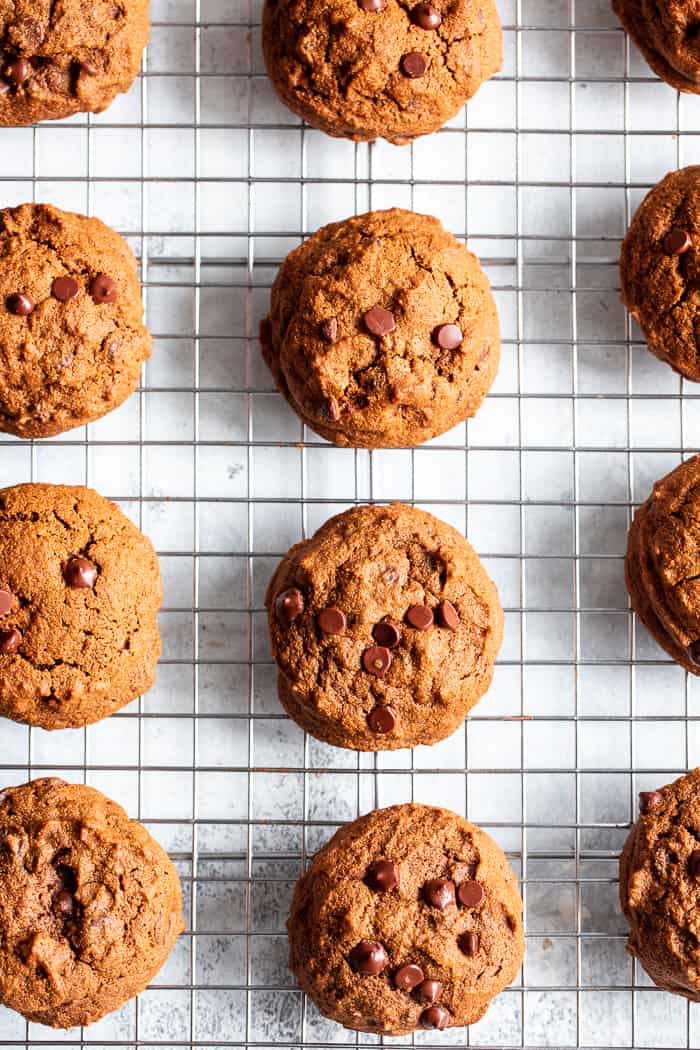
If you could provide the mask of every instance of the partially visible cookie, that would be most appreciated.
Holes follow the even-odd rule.
[[[495,587],[470,544],[455,529],[418,508],[397,504],[389,506],[357,506],[327,521],[312,538],[296,545],[285,556],[272,578],[266,595],[273,654],[279,670],[279,696],[290,716],[306,731],[333,745],[367,751],[431,744],[453,733],[490,684],[503,630],[503,615]]]
[[[421,1029],[436,1030],[473,1024],[484,1015],[492,999],[514,980],[524,957],[522,906],[515,877],[501,849],[484,831],[446,809],[408,803],[374,811],[344,827],[323,847],[297,885],[288,924],[291,971],[322,1014],[351,1029],[386,1035],[405,1035]]]
[[[623,301],[644,331],[650,351],[688,379],[700,382],[700,166],[691,166],[668,174],[645,198],[634,217],[622,246],[620,265]]]
[[[157,557],[151,544],[118,507],[89,488],[36,483],[0,490],[0,715],[49,730],[87,725],[109,716],[152,686],[161,649],[157,618],[162,599],[162,586]]]
[[[695,455],[655,484],[651,496],[636,512],[629,534],[625,566],[625,577],[633,609],[662,648],[691,673],[700,675],[700,455]]]
[[[26,125],[41,121],[63,119],[79,112],[102,112],[120,92],[127,91],[138,73],[149,33],[149,0],[28,0],[16,3],[5,0],[0,5],[0,125]]]
[[[140,823],[130,820],[123,809],[93,788],[52,778],[39,780],[0,792],[0,1002],[33,1022],[64,1029],[90,1024],[142,992],[164,963],[183,929],[181,884],[177,872],[163,849]]]
[[[612,0],[615,12],[654,72],[673,87],[680,91],[700,93],[700,10],[697,5],[686,0],[664,0],[663,4],[655,0]]]
[[[27,204],[0,212],[0,430],[28,439],[52,436],[96,420],[121,404],[138,385],[142,363],[151,355],[151,336],[143,324],[143,306],[135,259],[125,240],[98,219],[65,212],[48,205]]]
[[[627,950],[636,957],[658,987],[700,1003],[700,945],[698,939],[698,914],[700,910],[700,769],[696,769],[667,786],[640,794],[640,816],[629,833],[620,861],[620,902],[630,926]]]
[[[499,321],[488,281],[475,256],[434,218],[398,208],[362,215],[323,227],[286,257],[272,288],[270,318],[261,327],[262,350],[280,391],[304,422],[316,432],[339,446],[378,448],[416,446],[475,414],[495,379],[500,355]]]
[[[434,131],[452,119],[483,82],[500,70],[502,59],[502,32],[494,0],[436,0],[432,3],[394,0],[266,0],[263,15],[263,47],[268,73],[280,97],[291,110],[325,133],[358,141],[384,138],[398,145]]]

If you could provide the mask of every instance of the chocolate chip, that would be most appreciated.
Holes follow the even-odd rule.
[[[334,316],[323,321],[320,327],[322,337],[327,343],[332,344],[336,342],[338,337],[338,322]]]
[[[53,297],[62,302],[66,302],[72,300],[78,295],[79,289],[78,283],[74,278],[67,276],[55,278],[52,284],[51,293]]]
[[[326,634],[335,635],[341,634],[345,631],[347,624],[346,616],[341,610],[335,607],[327,607],[318,614],[317,620],[319,628]]]
[[[96,276],[90,283],[90,294],[94,302],[99,305],[106,304],[112,304],[116,302],[119,296],[119,290],[116,281],[108,275],[101,273]]]
[[[400,67],[403,74],[410,78],[420,78],[425,74],[428,64],[427,60],[423,54],[419,52],[410,52],[402,56],[400,63]]]
[[[35,307],[34,301],[25,293],[16,293],[9,296],[6,301],[8,311],[14,315],[24,317],[30,315]]]
[[[688,868],[691,878],[696,879],[700,877],[700,850],[695,850],[690,855],[688,864]]]
[[[0,589],[0,616],[4,615],[10,611],[14,603],[14,599],[12,593],[6,590]]]
[[[443,1030],[448,1026],[450,1018],[448,1011],[443,1007],[439,1005],[434,1005],[423,1011],[420,1017],[420,1024],[423,1029],[432,1029]]]
[[[288,626],[304,611],[304,599],[302,593],[296,588],[290,588],[280,593],[275,600],[275,607],[277,618],[284,626]]]
[[[665,252],[670,255],[679,255],[684,253],[693,245],[689,234],[686,230],[678,228],[673,228],[664,238],[663,245]]]
[[[68,586],[74,589],[88,589],[94,586],[98,574],[96,566],[86,558],[77,556],[69,559],[64,570],[64,577]]]
[[[64,916],[72,916],[74,909],[74,899],[71,893],[66,890],[61,890],[54,898],[55,911]]]
[[[395,727],[397,719],[391,707],[387,706],[377,706],[368,713],[367,720],[369,727],[373,732],[382,734],[391,732]]]
[[[362,940],[352,949],[349,955],[350,964],[356,972],[375,975],[381,973],[388,963],[388,958],[382,945],[376,942]]]
[[[401,633],[399,628],[394,624],[388,621],[382,621],[374,626],[372,633],[374,639],[379,645],[390,649],[398,645],[401,639]]]
[[[25,83],[29,78],[32,71],[32,67],[29,61],[24,58],[17,58],[14,62],[9,65],[6,70],[6,76],[18,85]]]
[[[382,11],[386,8],[387,0],[357,0],[359,8],[365,12],[370,13],[377,13]]]
[[[382,678],[387,672],[392,662],[392,654],[385,646],[372,646],[365,650],[362,655],[362,661],[364,669],[369,673]]]
[[[425,883],[422,889],[422,895],[425,901],[432,906],[442,910],[455,903],[455,885],[451,880],[441,879],[433,879]]]
[[[386,892],[397,888],[399,884],[399,869],[397,864],[391,861],[386,860],[382,860],[375,863],[369,870],[366,877],[367,882],[371,888],[379,892]]]
[[[415,605],[408,608],[405,617],[408,624],[418,630],[425,630],[432,626],[434,619],[433,612],[429,607],[422,605]]]
[[[483,901],[485,894],[482,886],[477,880],[469,880],[460,884],[457,891],[457,895],[460,902],[464,907],[476,907]]]
[[[434,329],[433,334],[433,339],[439,347],[445,350],[455,350],[461,346],[464,337],[461,330],[456,324],[443,324]]]
[[[419,1002],[430,1004],[434,1003],[438,999],[442,993],[442,983],[433,979],[426,979],[416,987],[415,996]]]
[[[411,11],[411,21],[419,27],[427,31],[434,31],[441,25],[442,17],[439,11],[429,3],[418,3]]]
[[[663,797],[659,791],[643,791],[639,793],[639,809],[641,814],[645,815],[657,809],[663,803]]]
[[[16,628],[8,631],[0,632],[0,654],[13,654],[18,650],[21,643],[22,637],[20,633]]]
[[[82,60],[79,65],[80,72],[90,76],[95,76],[99,71],[97,65],[93,62],[89,60]]]
[[[324,408],[324,413],[330,421],[336,422],[340,417],[340,411],[338,403],[335,397],[330,396],[326,401]]]
[[[399,968],[394,975],[394,983],[396,988],[402,991],[411,991],[424,980],[424,973],[420,966],[412,964],[408,964]]]
[[[364,324],[369,332],[377,337],[381,337],[395,330],[395,320],[392,313],[379,305],[375,305],[363,315]]]
[[[469,931],[462,934],[458,939],[458,945],[461,951],[468,957],[473,957],[478,953],[480,942],[479,937],[474,931]]]
[[[700,666],[700,639],[691,643],[687,648],[687,653],[689,658],[694,665]]]
[[[453,631],[458,629],[460,622],[459,615],[454,607],[449,601],[445,600],[438,605],[437,610],[437,620],[440,627]]]

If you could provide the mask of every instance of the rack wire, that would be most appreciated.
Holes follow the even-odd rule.
[[[139,257],[155,348],[138,393],[120,410],[90,427],[41,443],[2,440],[0,485],[38,479],[89,484],[120,503],[157,545],[167,588],[161,624],[166,649],[155,689],[108,722],[80,731],[49,734],[4,722],[1,732],[0,786],[49,773],[92,784],[121,802],[150,827],[176,860],[186,888],[188,927],[166,967],[143,996],[88,1030],[57,1033],[0,1010],[1,1047],[350,1047],[379,1041],[324,1021],[295,988],[286,968],[285,920],[293,886],[307,859],[336,827],[377,805],[415,800],[448,805],[485,827],[502,844],[523,881],[528,951],[522,974],[473,1028],[385,1041],[397,1045],[497,1047],[692,1047],[700,1044],[697,1007],[655,989],[625,953],[625,929],[617,903],[617,860],[640,790],[666,782],[694,764],[700,728],[697,681],[669,662],[630,615],[621,572],[630,515],[658,477],[700,445],[700,400],[697,391],[651,357],[619,304],[618,243],[641,195],[667,171],[700,157],[700,102],[655,81],[622,32],[605,0],[499,0],[506,45],[505,68],[446,129],[405,149],[334,141],[302,125],[275,100],[259,56],[260,0],[154,0],[152,41],[137,86],[101,116],[0,133],[0,184],[3,206],[33,198],[98,215],[127,235]],[[276,558],[334,512],[359,501],[413,501],[466,531],[498,584],[506,611],[506,638],[492,689],[460,732],[434,748],[367,756],[326,747],[300,733],[279,708],[261,603]],[[324,222],[394,203],[436,214],[481,256],[493,283],[503,324],[503,364],[495,388],[475,420],[418,449],[372,452],[333,449],[303,429],[274,391],[255,339],[275,271],[287,251]]]

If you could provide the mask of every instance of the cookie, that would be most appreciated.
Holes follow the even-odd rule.
[[[414,446],[446,431],[475,413],[496,377],[500,353],[498,317],[489,284],[475,256],[442,227],[437,219],[401,209],[373,212],[324,227],[286,257],[272,288],[270,318],[261,325],[262,350],[280,391],[307,426],[336,445],[369,448]]]
[[[625,577],[633,609],[660,646],[678,663],[693,674],[700,675],[700,456],[696,455],[656,483],[649,499],[637,510],[629,533],[625,565]]]
[[[620,20],[649,65],[656,74],[676,89],[685,92],[700,93],[700,48],[697,43],[700,30],[700,9],[686,0],[665,0],[664,4],[655,0],[613,0],[613,8]]]
[[[362,141],[383,138],[398,145],[435,131],[452,119],[483,83],[500,70],[502,61],[502,32],[494,0],[437,0],[433,3],[392,0],[266,0],[263,15],[263,49],[269,77],[282,101],[309,124],[333,136]]]
[[[524,956],[522,905],[515,877],[501,849],[484,831],[447,809],[407,803],[371,812],[338,831],[316,856],[296,888],[289,919],[290,969],[322,1014],[351,1029],[386,1035],[405,1035],[421,1029],[440,1029],[473,1024],[484,1015],[492,999],[514,980]]]
[[[279,698],[288,713],[304,730],[332,745],[366,751],[387,750],[434,743],[450,735],[489,687],[503,631],[503,615],[496,590],[474,550],[459,532],[421,509],[395,504],[388,506],[357,506],[327,521],[312,538],[295,545],[282,560],[271,581],[266,596],[273,655],[278,667]]]
[[[0,2],[0,125],[12,126],[65,118],[80,112],[102,112],[120,93],[129,90],[140,68],[142,53],[149,36],[149,0],[62,0],[61,4],[48,0],[24,0],[20,3]]]
[[[691,166],[669,174],[648,194],[638,210],[623,243],[620,262],[623,301],[643,330],[651,352],[689,380],[700,381],[700,246],[700,166]]]
[[[0,430],[24,438],[50,437],[95,420],[122,404],[138,385],[142,364],[151,354],[151,337],[142,322],[143,306],[135,259],[125,240],[99,220],[65,212],[48,205],[27,204],[0,212]]]
[[[23,1015],[29,1021],[65,1029],[94,1022],[143,991],[163,965],[183,929],[181,880],[165,852],[141,824],[130,819],[122,808],[93,788],[49,777],[0,792],[0,1002]]]
[[[152,686],[161,649],[157,615],[162,599],[162,586],[158,562],[151,543],[115,505],[89,488],[44,484],[27,484],[0,490],[0,715],[49,730],[85,726],[112,714]]]
[[[659,988],[700,1002],[700,954],[697,919],[700,897],[700,769],[696,769],[657,791],[640,792],[640,817],[629,832],[620,861],[620,903],[630,926],[627,948]]]

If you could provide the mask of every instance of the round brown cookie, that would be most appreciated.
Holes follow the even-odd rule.
[[[0,430],[25,438],[49,437],[97,419],[122,404],[138,385],[142,363],[151,355],[151,337],[142,322],[143,307],[135,260],[125,240],[99,220],[61,211],[51,206],[27,204],[0,212]]]
[[[688,379],[700,382],[700,166],[692,166],[668,174],[647,196],[638,209],[623,243],[620,261],[623,301],[643,330],[651,352]]]
[[[157,618],[162,599],[162,586],[157,558],[151,544],[115,505],[89,488],[43,484],[28,484],[0,490],[0,715],[46,729],[77,727],[95,722],[115,712],[152,686],[161,649]]]
[[[121,91],[127,91],[138,73],[149,32],[149,0],[48,0],[0,0],[0,126],[26,125],[45,120],[63,119],[79,112],[102,112]]]
[[[700,456],[696,455],[656,483],[649,499],[637,510],[629,533],[625,567],[625,577],[633,608],[658,643],[680,664],[693,674],[700,675]]]
[[[503,631],[503,615],[495,587],[469,543],[456,530],[421,509],[395,504],[355,507],[327,521],[312,538],[293,546],[274,573],[266,594],[273,654],[278,666],[279,697],[289,714],[304,730],[333,745],[367,751],[401,748],[433,743],[450,735],[489,687]]]
[[[39,780],[0,792],[0,1001],[33,1022],[64,1029],[92,1023],[143,991],[164,963],[183,929],[181,884],[176,871],[163,849],[140,823],[130,820],[123,809],[93,788],[52,778]]]
[[[263,16],[263,50],[269,75],[283,103],[313,126],[331,135],[360,141],[384,138],[398,145],[441,128],[475,94],[481,84],[500,70],[502,61],[502,32],[494,0],[435,0],[431,3],[394,0],[266,0]]]
[[[474,414],[494,381],[500,357],[498,317],[489,284],[475,256],[442,227],[437,219],[400,209],[370,213],[326,226],[288,255],[272,287],[270,319],[261,325],[262,351],[281,392],[306,425],[337,445],[368,448],[414,446],[444,432]]]
[[[612,0],[613,9],[654,72],[673,87],[681,91],[700,93],[700,5],[688,0],[664,0],[663,4],[655,0]]]
[[[620,897],[622,909],[630,924],[627,950],[636,957],[658,987],[700,1002],[700,949],[698,945],[697,917],[700,906],[700,769],[696,769],[660,790],[640,793],[640,817],[629,833],[620,861]]]
[[[446,809],[408,803],[371,812],[338,831],[319,852],[296,888],[288,924],[291,969],[302,987],[324,1015],[352,1029],[387,1035],[404,1035],[421,1028],[434,1029],[472,1024],[484,1015],[492,998],[514,980],[524,957],[522,906],[515,877],[501,849],[484,831]]]

